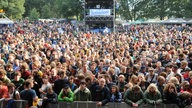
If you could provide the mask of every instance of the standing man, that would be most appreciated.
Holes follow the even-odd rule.
[[[97,106],[102,106],[108,103],[110,99],[110,91],[108,87],[106,85],[106,80],[103,78],[102,77],[99,81],[99,85],[96,85],[95,88],[92,93],[92,100],[94,101],[98,101]]]
[[[21,99],[29,101],[28,102],[28,107],[29,107],[33,106],[33,102],[37,102],[38,100],[38,96],[36,94],[35,90],[31,89],[33,86],[33,80],[29,79],[25,81],[24,86],[25,89],[21,91],[20,95]]]
[[[74,92],[75,100],[78,101],[91,101],[91,94],[90,90],[86,87],[86,83],[85,80],[82,80],[80,83],[79,89],[78,87]]]

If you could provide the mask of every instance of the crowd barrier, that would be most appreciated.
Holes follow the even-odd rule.
[[[120,103],[109,103],[104,106],[97,106],[96,103],[98,102],[86,101],[77,101],[73,102],[60,102],[57,104],[49,104],[48,108],[133,108],[131,107],[125,103],[124,102]],[[139,108],[180,108],[177,105],[173,104],[163,104],[155,105],[143,104],[138,107]],[[21,100],[15,100],[13,103],[14,108],[27,108],[27,101]],[[7,101],[0,100],[0,108],[6,108],[8,103],[7,102]],[[192,106],[188,106],[187,108],[192,108]]]

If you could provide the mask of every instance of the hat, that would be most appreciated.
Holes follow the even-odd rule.
[[[185,71],[191,71],[191,69],[190,68],[186,68]]]
[[[154,71],[155,69],[151,67],[152,68],[147,69],[150,71],[150,70]]]
[[[86,81],[85,80],[81,80],[80,83],[86,83]]]
[[[174,68],[178,69],[178,66],[177,65],[173,65],[173,69]]]
[[[164,66],[167,67],[172,67],[172,64],[170,63],[168,63]]]
[[[68,89],[69,87],[68,83],[67,85],[66,83],[63,87],[64,89]]]
[[[146,67],[146,66],[142,66],[141,69],[147,68]]]

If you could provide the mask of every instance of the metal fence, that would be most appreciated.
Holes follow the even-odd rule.
[[[125,103],[124,102],[120,103],[109,103],[104,106],[97,106],[96,103],[98,102],[88,101],[77,101],[73,102],[60,102],[57,104],[49,104],[48,108],[133,108],[131,107]],[[139,108],[180,108],[177,105],[173,104],[163,104],[155,105],[143,104],[138,107]],[[21,100],[15,100],[13,103],[14,108],[27,108],[27,101]],[[7,108],[8,102],[3,100],[0,100],[0,108]],[[192,108],[192,106],[188,106],[187,108]]]

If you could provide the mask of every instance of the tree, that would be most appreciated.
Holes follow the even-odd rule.
[[[41,18],[50,18],[51,17],[51,13],[50,6],[46,5],[45,4],[42,8],[41,13]]]
[[[55,0],[55,9],[57,9],[58,15],[57,13],[58,17],[70,18],[68,17],[71,17],[76,16],[77,20],[79,16],[83,9],[82,10],[81,2],[78,0]]]
[[[22,18],[22,16],[25,11],[25,7],[24,6],[25,0],[1,0],[0,3],[0,8],[4,10],[6,14],[7,15],[9,15],[7,16],[13,19],[18,19]]]
[[[140,0],[121,0],[120,3],[120,7],[119,11],[121,16],[125,18],[123,19],[129,20],[133,20],[137,19],[138,13],[140,10],[140,6],[139,8],[138,4],[143,1]]]
[[[39,16],[40,18],[40,13],[38,12],[36,8],[34,8],[30,11],[29,20],[33,21],[38,20]]]

